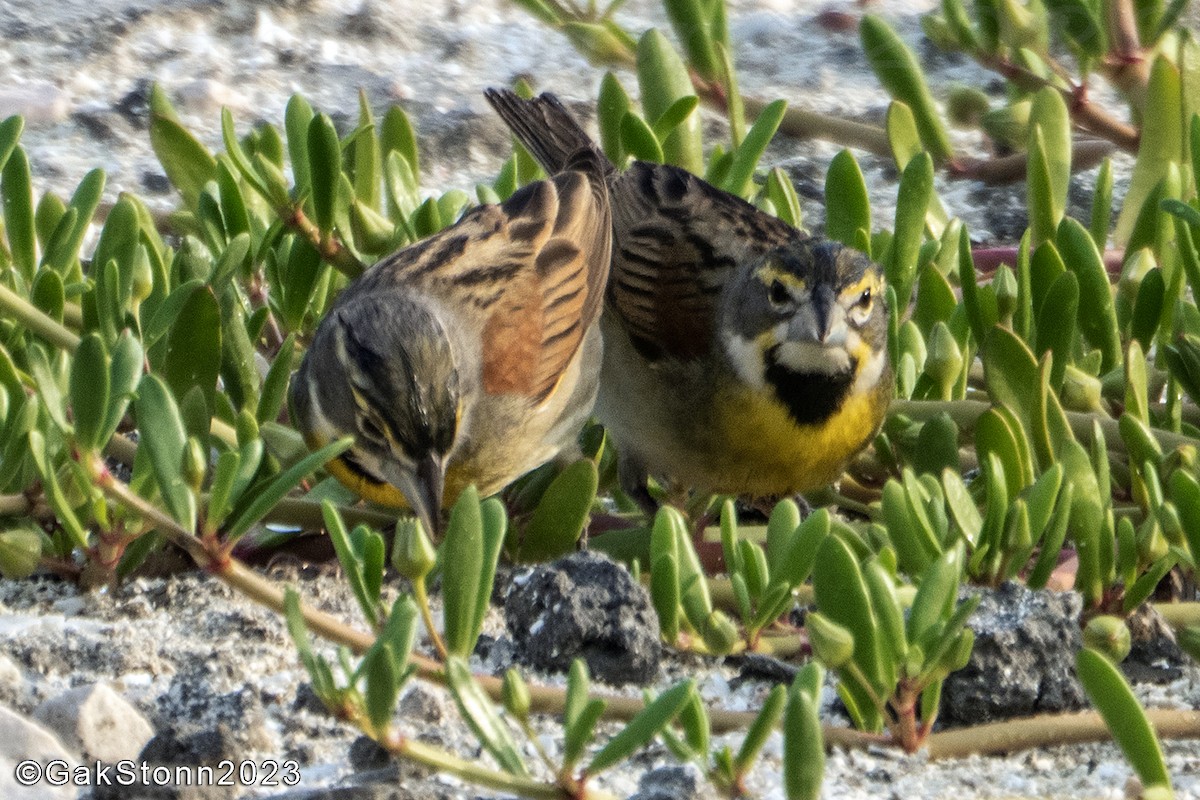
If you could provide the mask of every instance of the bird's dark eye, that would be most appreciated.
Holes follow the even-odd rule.
[[[769,287],[769,299],[772,304],[778,306],[782,306],[791,302],[792,298],[790,293],[782,281],[775,279]]]
[[[872,300],[872,289],[866,288],[858,299],[857,304],[860,308],[866,308],[870,307]]]

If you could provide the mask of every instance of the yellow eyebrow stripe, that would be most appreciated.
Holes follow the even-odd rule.
[[[877,275],[869,271],[857,282],[845,288],[841,291],[842,296],[850,296],[857,295],[869,288],[873,292],[879,288],[880,282]]]
[[[806,287],[806,282],[795,274],[784,270],[772,263],[766,263],[756,271],[756,275],[762,283],[766,284],[777,280],[789,289],[802,290]]]

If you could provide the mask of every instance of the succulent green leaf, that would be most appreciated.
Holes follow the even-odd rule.
[[[232,489],[239,469],[241,458],[238,452],[230,450],[221,453],[218,457],[213,472],[213,476],[209,491],[209,499],[205,512],[206,532],[215,533],[224,521],[238,498],[232,496]]]
[[[643,108],[648,119],[659,119],[680,97],[695,94],[686,66],[666,36],[653,27],[643,35],[637,44],[637,68]],[[704,168],[699,114],[694,112],[661,144],[665,161],[682,167],[695,174],[703,174]]]
[[[653,133],[658,141],[663,141],[696,110],[699,104],[699,98],[693,94],[679,98],[652,124]]]
[[[903,170],[913,158],[924,150],[911,108],[905,103],[899,100],[893,100],[888,107],[886,123],[889,145],[897,168]]]
[[[1132,612],[1149,598],[1166,575],[1178,562],[1177,556],[1172,552],[1154,563],[1128,587],[1122,602],[1122,611],[1127,614]]]
[[[379,137],[382,155],[385,160],[392,152],[398,153],[408,165],[414,177],[420,174],[419,155],[416,133],[407,114],[399,106],[394,106],[385,113],[381,126]]]
[[[781,167],[774,167],[768,172],[765,190],[766,197],[773,203],[778,217],[785,222],[797,228],[803,228],[803,214],[799,199],[791,179]]]
[[[311,190],[307,141],[309,127],[315,114],[311,104],[300,94],[293,94],[289,99],[285,112],[284,123],[287,139],[287,148],[295,182],[297,196],[301,198],[307,197]]]
[[[590,510],[595,499],[599,478],[595,462],[585,458],[571,464],[556,476],[544,493],[524,531],[520,551],[520,560],[528,562],[546,561],[573,551],[589,520]]]
[[[146,375],[140,380],[136,408],[140,435],[139,444],[148,451],[159,491],[172,516],[188,531],[195,530],[196,498],[184,480],[181,470],[180,456],[186,443],[186,434],[176,401],[164,381],[156,375]]]
[[[105,416],[99,432],[99,441],[101,445],[107,443],[118,427],[133,396],[143,369],[143,351],[141,343],[129,329],[122,331],[112,349],[112,355],[108,381],[109,397]]]
[[[1105,158],[1097,174],[1091,210],[1089,230],[1095,244],[1099,250],[1103,251],[1107,243],[1111,221],[1113,182],[1113,175],[1111,158]]]
[[[1188,471],[1181,469],[1173,471],[1169,480],[1170,495],[1179,514],[1183,530],[1187,539],[1188,549],[1194,561],[1200,561],[1200,482]]]
[[[44,265],[63,273],[78,263],[80,248],[100,202],[105,184],[104,170],[94,169],[85,176],[76,189],[68,206],[68,212],[59,223],[46,246],[43,261]]]
[[[1118,669],[1103,654],[1085,647],[1076,655],[1076,671],[1090,699],[1100,713],[1117,743],[1144,785],[1170,785],[1170,778],[1157,737],[1145,713]]]
[[[680,626],[680,576],[677,556],[668,556],[652,561],[650,577],[650,589],[651,597],[659,622],[660,630],[663,640],[669,644],[674,644],[678,638]],[[656,523],[655,530],[660,527]]]
[[[474,629],[475,612],[479,598],[481,575],[484,569],[484,542],[483,521],[478,494],[472,485],[462,493],[452,508],[448,527],[440,553],[443,573],[445,642],[450,653],[465,658],[472,653],[479,631]]]
[[[878,693],[890,694],[893,687],[881,685],[884,674],[883,655],[880,649],[879,622],[871,604],[868,590],[856,557],[841,536],[828,536],[818,549],[813,572],[813,584],[817,607],[831,621],[850,631],[854,642],[854,660]],[[855,684],[844,684],[860,706],[861,722],[867,730],[878,730],[882,723],[882,719],[869,694]]]
[[[19,527],[0,531],[0,575],[9,580],[18,580],[29,576],[37,569],[42,553],[42,537],[38,530],[28,527]]]
[[[181,398],[195,385],[202,390],[210,408],[213,404],[221,362],[221,333],[222,323],[219,305],[211,290],[206,287],[191,293],[183,304],[168,333],[163,376],[176,396]]]
[[[0,171],[6,164],[8,159],[17,146],[24,126],[24,119],[17,114],[6,118],[0,125]]]
[[[737,776],[745,775],[751,768],[759,756],[769,736],[783,715],[788,698],[788,691],[783,685],[775,685],[763,701],[760,709],[748,729],[733,762],[734,771]]]
[[[634,112],[630,111],[626,113],[621,122],[621,145],[623,150],[629,153],[639,160],[656,163],[664,163],[665,157],[661,145],[648,124]]]
[[[860,35],[865,55],[877,77],[890,94],[910,107],[926,151],[940,163],[953,157],[953,150],[936,106],[915,56],[911,50],[882,18],[869,14],[864,16],[860,24]]]
[[[598,124],[602,149],[611,162],[619,167],[624,166],[627,152],[623,144],[622,130],[624,116],[632,110],[632,102],[620,82],[613,73],[607,71],[601,81],[597,109]]]
[[[787,107],[785,100],[776,100],[765,107],[760,113],[744,139],[733,153],[733,160],[723,181],[724,187],[728,192],[744,197],[751,189],[754,170],[782,121]]]
[[[719,524],[723,555],[727,571],[731,576],[743,572],[744,564],[739,547],[740,541],[738,537],[736,509],[732,499],[727,499],[722,503]]]
[[[930,263],[921,269],[915,306],[912,318],[925,336],[928,344],[935,325],[940,322],[944,324],[950,319],[958,305],[958,301],[953,289],[936,264]]]
[[[872,606],[880,620],[881,647],[884,659],[890,658],[896,663],[903,663],[908,651],[908,643],[903,613],[893,577],[878,559],[872,559],[864,565],[863,572],[870,594]]]
[[[571,20],[559,24],[559,28],[581,55],[594,65],[601,67],[616,63],[627,61],[632,50],[633,43],[624,30],[610,20],[603,20],[599,22],[586,22]]]
[[[785,795],[789,800],[817,800],[821,795],[825,764],[825,751],[822,726],[819,717],[817,699],[794,685],[788,693],[783,722],[784,747],[783,766],[783,779]]]
[[[1031,174],[1029,199],[1031,220],[1034,224],[1034,244],[1051,238],[1066,209],[1071,163],[1071,121],[1065,101],[1057,89],[1047,86],[1040,90],[1034,97],[1030,118],[1031,128],[1030,152],[1033,153],[1035,137],[1040,155],[1037,171],[1044,170],[1038,180],[1036,194],[1031,161]],[[1038,215],[1033,212],[1035,208],[1039,209]]]
[[[291,332],[301,330],[315,293],[321,282],[321,278],[327,268],[316,249],[308,240],[293,237],[280,265],[284,278],[282,289],[281,312],[284,323]]]
[[[1158,328],[1163,309],[1166,288],[1162,269],[1154,268],[1147,273],[1139,284],[1131,320],[1130,337],[1139,343],[1143,350],[1149,350],[1153,338]]]
[[[367,575],[367,569],[362,557],[362,553],[358,552],[336,506],[326,498],[321,503],[321,510],[326,529],[343,570],[349,582],[365,618],[373,629],[381,623],[381,610],[378,591],[371,592]]]
[[[962,302],[972,334],[976,342],[982,344],[985,340],[986,334],[998,320],[998,311],[993,300],[989,302],[986,295],[980,291],[976,281],[976,275],[969,237],[964,226],[960,231],[958,246],[959,277],[962,289]]]
[[[368,718],[376,731],[386,731],[390,724],[400,686],[401,676],[395,668],[396,658],[389,643],[382,643],[380,647],[371,649],[364,657],[362,668],[366,678],[365,702]]]
[[[899,302],[907,309],[918,266],[918,252],[925,237],[925,225],[926,215],[933,193],[933,160],[926,154],[919,154],[909,161],[902,173],[898,195],[894,233],[886,273],[888,283],[895,288]]]
[[[987,464],[988,456],[994,454],[1004,473],[1005,483],[1014,493],[1024,487],[1026,471],[1024,465],[1028,455],[1025,451],[1022,431],[1014,428],[1001,410],[996,408],[990,408],[978,420],[975,435],[976,447],[981,464]]]
[[[308,636],[298,594],[290,587],[286,587],[284,598],[284,608],[289,634],[295,644],[301,659],[310,677],[314,693],[331,709],[336,707],[340,693],[333,680],[332,672],[324,659],[313,652]]]
[[[947,507],[952,517],[969,544],[975,545],[982,526],[982,520],[977,506],[960,474],[948,468],[942,471],[942,486]]]
[[[222,137],[226,150],[226,155],[242,178],[258,193],[270,202],[272,198],[263,180],[242,147],[237,137],[232,114],[228,108],[222,108]],[[221,166],[219,160],[214,166],[214,177],[219,177]],[[228,197],[233,197],[227,192],[231,185],[227,181],[223,180],[227,187],[223,197],[223,201]],[[238,232],[249,229],[239,227]]]
[[[2,205],[5,232],[13,265],[26,281],[32,280],[36,266],[36,240],[33,196],[28,158],[23,148],[17,146],[7,158],[0,173],[0,201]]]
[[[954,606],[962,567],[962,554],[959,548],[947,550],[924,571],[906,623],[907,640],[912,643],[921,640],[946,620]]]
[[[5,423],[3,448],[0,452],[0,489],[7,491],[22,489],[26,484],[23,477],[31,452],[28,436],[36,428],[39,412],[39,404],[35,397],[25,395],[24,390],[18,389],[19,393],[9,397],[15,397]]]
[[[353,145],[354,194],[357,200],[373,210],[380,208],[381,194],[382,162],[381,142],[377,135],[373,115],[365,91],[360,88],[359,95],[360,116],[359,125],[363,130],[355,139]]]
[[[1071,362],[1075,341],[1076,323],[1079,313],[1079,282],[1074,272],[1064,272],[1052,283],[1041,306],[1041,311],[1037,324],[1037,353],[1052,353],[1050,384],[1056,393],[1061,392],[1067,367]]]
[[[1129,186],[1113,236],[1119,246],[1127,243],[1143,204],[1152,193],[1166,171],[1168,164],[1180,162],[1183,151],[1184,135],[1181,108],[1185,107],[1180,69],[1161,53],[1153,62],[1146,91],[1138,153]]]
[[[825,181],[826,233],[829,238],[854,248],[857,243],[858,231],[871,231],[870,204],[863,175],[857,162],[849,150],[841,150],[830,162]]]
[[[446,661],[446,677],[451,692],[462,715],[485,748],[508,774],[527,776],[528,771],[521,757],[518,747],[497,713],[493,702],[474,680],[463,657],[453,655]]]
[[[217,187],[221,213],[228,237],[232,238],[242,234],[249,234],[251,227],[249,213],[243,193],[233,166],[229,158],[223,155],[218,158],[217,173]]]
[[[378,606],[380,602],[380,595],[386,558],[386,546],[382,536],[364,524],[360,524],[351,532],[350,541],[362,566],[367,598],[371,600]]]
[[[899,562],[907,571],[921,571],[942,549],[936,539],[928,535],[929,529],[918,524],[910,505],[904,485],[897,480],[891,479],[885,484],[882,494],[882,510],[883,520],[891,540],[897,552]]]
[[[575,659],[569,668],[566,701],[564,705],[563,767],[567,770],[572,770],[593,737],[595,727],[607,704],[603,699],[598,698],[588,699],[589,678],[586,663],[581,659]]]
[[[264,380],[258,403],[256,417],[260,423],[276,419],[279,415],[285,400],[292,363],[295,352],[295,334],[289,334],[280,347],[275,359],[272,363]]]
[[[768,519],[766,549],[768,562],[773,565],[780,564],[785,552],[789,548],[798,527],[801,523],[800,509],[792,499],[785,499],[775,504]]]
[[[595,754],[585,769],[587,775],[594,775],[629,757],[637,750],[647,744],[676,717],[696,691],[694,681],[686,681],[670,688],[659,695],[631,720]]]
[[[1068,40],[1081,52],[1093,57],[1099,57],[1105,52],[1106,44],[1104,31],[1096,7],[1084,0],[1046,0],[1045,4],[1056,27],[1060,28]]]
[[[51,270],[41,270],[37,275],[30,290],[29,299],[34,306],[55,321],[61,323],[65,307],[65,288],[62,276],[58,273]],[[113,267],[111,261],[108,266]]]
[[[254,492],[253,500],[244,509],[240,511],[226,530],[226,541],[236,541],[264,516],[289,492],[305,477],[350,447],[353,442],[352,437],[344,437],[306,455],[294,464],[274,476],[267,485]],[[243,470],[251,464],[257,465],[257,460],[246,459],[243,455]]]
[[[692,691],[676,718],[678,725],[683,729],[687,744],[693,753],[702,754],[708,753],[711,739],[711,724],[704,704],[698,692]],[[668,729],[663,729],[660,733],[666,734]]]
[[[339,186],[341,178],[341,150],[336,130],[331,119],[322,113],[312,119],[308,129],[307,140],[308,169],[312,186],[312,200],[316,225],[323,236],[328,236],[332,231],[337,210]]]
[[[110,401],[110,357],[98,333],[92,332],[82,338],[71,365],[70,386],[70,396],[75,428],[75,440],[84,451],[95,451],[105,443],[101,438],[105,430],[105,422]]]
[[[689,65],[703,78],[711,81],[718,77],[720,64],[707,10],[713,4],[698,0],[664,0],[664,6],[676,35],[683,44]]]
[[[912,456],[911,463],[918,473],[940,474],[944,468],[960,469],[958,426],[948,414],[942,413],[924,423],[917,438],[916,449]],[[951,336],[949,343],[954,344]]]
[[[216,161],[208,149],[176,119],[152,110],[150,125],[150,138],[152,147],[172,185],[181,193],[188,208],[194,210],[204,186],[216,177]]]

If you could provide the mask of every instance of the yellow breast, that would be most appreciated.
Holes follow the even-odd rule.
[[[758,496],[785,495],[809,491],[826,486],[838,477],[849,460],[873,438],[886,410],[886,393],[871,391],[850,396],[832,416],[818,425],[798,425],[769,389],[756,389],[740,386],[718,395],[713,457],[709,465],[714,477],[712,485],[720,491]]]

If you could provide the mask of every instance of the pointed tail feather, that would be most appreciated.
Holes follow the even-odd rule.
[[[508,89],[487,89],[484,93],[486,98],[520,142],[525,146],[548,174],[560,172],[569,167],[578,168],[574,163],[582,160],[580,151],[590,151],[605,173],[613,171],[613,166],[554,94],[546,93],[527,101]]]

